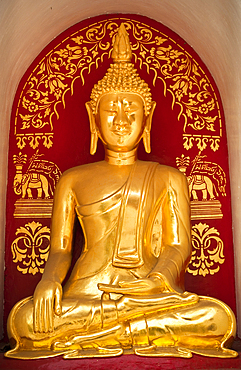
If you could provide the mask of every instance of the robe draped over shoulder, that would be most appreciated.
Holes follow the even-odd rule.
[[[188,190],[185,177],[177,170],[151,162],[145,162],[137,161],[133,167],[127,180],[117,191],[105,198],[91,204],[76,205],[76,212],[83,229],[85,238],[85,245],[83,253],[76,263],[70,278],[64,289],[64,297],[69,298],[76,298],[85,296],[100,297],[102,293],[97,287],[97,283],[114,284],[124,280],[130,281],[139,278],[143,278],[157,273],[165,280],[167,291],[183,292],[183,271],[188,263],[190,252],[190,222]]]

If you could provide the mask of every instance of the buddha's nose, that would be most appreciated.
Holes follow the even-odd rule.
[[[129,120],[127,115],[125,111],[122,103],[119,103],[118,106],[118,108],[115,116],[113,122],[116,127],[124,128],[125,126],[129,125]]]

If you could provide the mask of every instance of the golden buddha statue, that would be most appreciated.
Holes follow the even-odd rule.
[[[226,357],[236,357],[238,353],[227,348],[231,343],[236,332],[235,317],[228,306],[214,298],[198,296],[184,291],[184,275],[191,253],[190,211],[188,189],[185,176],[175,169],[156,163],[136,160],[139,141],[143,139],[145,150],[150,153],[150,136],[152,117],[156,103],[152,99],[149,87],[139,76],[131,61],[131,49],[127,32],[122,24],[115,38],[112,55],[113,62],[103,79],[93,87],[91,101],[86,104],[90,122],[91,138],[91,154],[95,154],[98,138],[102,140],[105,150],[105,161],[79,166],[66,171],[60,179],[55,192],[51,231],[51,251],[41,280],[35,290],[34,295],[17,303],[9,315],[8,332],[12,349],[6,353],[7,357],[25,359],[42,358],[62,355],[66,358],[107,357],[130,353],[142,356],[172,356],[190,358],[193,353],[209,356]],[[65,286],[61,285],[70,267],[74,222],[77,217],[81,225],[85,238],[85,246]]]

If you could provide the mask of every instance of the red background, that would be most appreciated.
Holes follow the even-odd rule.
[[[196,60],[210,81],[215,91],[220,108],[223,131],[219,151],[213,152],[209,147],[203,152],[207,156],[206,160],[217,163],[222,167],[227,176],[226,197],[221,197],[223,218],[218,220],[206,220],[210,227],[215,227],[220,232],[220,236],[224,243],[225,262],[220,267],[220,271],[214,275],[196,276],[186,273],[186,290],[202,295],[212,296],[220,299],[229,305],[236,312],[234,280],[234,267],[233,256],[231,206],[230,190],[228,172],[228,157],[224,115],[219,92],[212,77],[204,64],[192,48],[176,34],[162,24],[141,16],[133,15],[106,15],[86,20],[77,24],[65,31],[55,39],[40,53],[26,72],[20,83],[13,103],[10,134],[8,186],[7,193],[7,208],[5,268],[5,293],[4,316],[5,325],[10,310],[16,302],[25,297],[33,294],[34,289],[41,276],[40,272],[34,276],[29,274],[24,275],[16,269],[16,265],[13,261],[11,250],[11,244],[15,238],[15,233],[17,228],[33,220],[29,219],[17,219],[13,217],[14,204],[19,197],[14,194],[12,186],[15,173],[15,167],[12,159],[14,154],[18,154],[20,150],[17,148],[14,127],[16,113],[19,100],[29,76],[33,72],[40,61],[63,40],[75,32],[105,19],[123,17],[141,22],[162,32],[181,46]],[[74,84],[74,95],[69,90],[65,96],[65,107],[59,103],[57,108],[59,117],[53,116],[54,138],[52,147],[48,149],[43,146],[40,147],[41,154],[44,154],[44,158],[57,164],[62,172],[71,167],[82,164],[103,160],[104,152],[100,142],[95,156],[89,155],[90,135],[87,113],[84,104],[89,99],[91,90],[94,84],[103,77],[111,61],[106,56],[98,69],[92,68],[90,74],[85,73],[85,83],[83,87],[81,79],[77,79]],[[190,156],[193,160],[199,151],[195,145],[187,152],[183,147],[183,132],[184,118],[177,119],[181,108],[175,104],[172,110],[173,97],[168,93],[164,96],[163,82],[158,78],[154,87],[152,83],[153,76],[147,72],[144,65],[141,70],[136,64],[140,76],[151,86],[153,98],[157,103],[153,119],[153,124],[151,136],[151,144],[152,150],[150,154],[146,154],[141,143],[139,150],[139,158],[145,160],[156,161],[160,163],[176,167],[176,158],[183,154]],[[82,238],[81,231],[77,230],[77,240],[74,253],[75,259],[80,252]],[[37,151],[27,146],[21,150],[30,157]],[[39,219],[42,225],[50,226],[50,219]],[[116,22],[120,24],[121,20],[117,18]]]

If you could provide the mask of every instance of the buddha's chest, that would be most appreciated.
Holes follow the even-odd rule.
[[[116,169],[97,168],[90,174],[86,174],[85,178],[80,180],[76,183],[74,191],[75,193],[77,204],[82,205],[90,204],[95,203],[110,197],[113,194],[120,191],[128,180],[130,169],[125,170],[121,169],[119,171]]]

